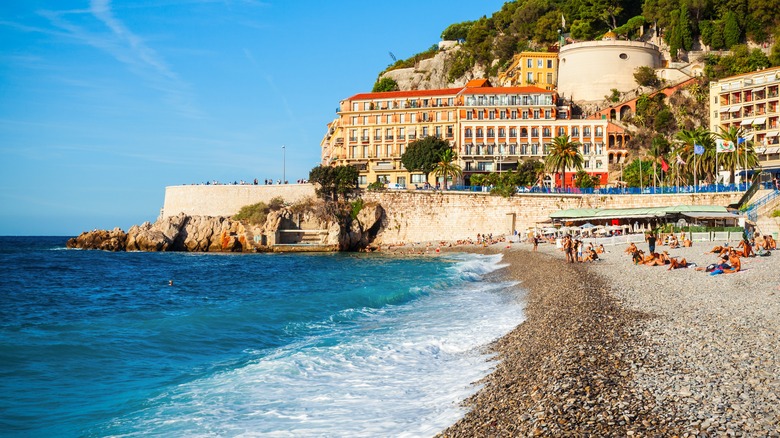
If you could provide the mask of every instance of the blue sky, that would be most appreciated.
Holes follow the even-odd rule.
[[[391,63],[390,50],[401,60],[436,44],[443,29],[451,23],[475,19],[498,10],[504,1],[327,1],[179,0],[119,1],[0,1],[0,235],[74,235],[93,228],[120,228],[155,220],[163,203],[165,186],[217,180],[221,182],[282,177],[283,150],[287,180],[303,179],[319,161],[320,141],[340,99],[370,90],[379,72]]]

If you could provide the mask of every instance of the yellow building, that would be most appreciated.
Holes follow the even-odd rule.
[[[558,54],[556,50],[555,52],[524,52],[514,55],[512,62],[506,70],[499,73],[498,80],[499,85],[504,86],[534,86],[548,90],[553,90],[556,88],[558,67]]]
[[[432,176],[429,182],[421,172],[410,172],[401,165],[400,158],[409,143],[427,136],[434,136],[448,141],[458,157],[458,163],[463,170],[462,184],[469,185],[470,175],[515,169],[522,160],[543,160],[554,137],[568,135],[573,142],[578,142],[585,159],[585,171],[600,177],[602,185],[607,184],[608,167],[613,161],[607,146],[607,133],[622,130],[605,119],[572,119],[570,106],[559,105],[556,92],[536,87],[494,87],[486,80],[473,80],[461,88],[370,93],[357,94],[341,102],[337,119],[328,125],[328,131],[322,143],[322,164],[353,165],[359,169],[359,185],[363,187],[376,181],[407,187],[435,183]],[[567,186],[571,184],[572,172],[567,174]],[[551,186],[556,183],[549,177],[546,183]]]
[[[761,167],[775,176],[780,172],[780,66],[757,71],[710,82],[710,104],[711,108],[710,131],[717,133],[730,127],[737,127],[741,129],[747,141],[751,141],[758,156]]]

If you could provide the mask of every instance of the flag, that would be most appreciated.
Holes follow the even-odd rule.
[[[735,151],[735,144],[731,141],[720,139],[716,139],[716,152],[719,153],[731,152]]]
[[[745,138],[739,137],[738,136],[737,143],[737,144],[741,144],[745,142],[746,140]]]
[[[662,157],[661,159],[661,167],[664,172],[667,172],[669,168],[668,164],[666,162]]]
[[[562,13],[561,20],[561,25],[562,29],[565,29],[566,25],[565,18],[563,14]]]
[[[684,165],[688,164],[682,159],[682,157],[678,154],[676,158],[676,161],[678,165]]]
[[[703,154],[705,150],[703,146],[698,144],[694,144],[694,153],[697,155],[701,155]]]

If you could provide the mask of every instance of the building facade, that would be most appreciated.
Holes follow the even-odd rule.
[[[555,51],[547,52],[522,52],[513,56],[512,61],[507,69],[499,73],[498,82],[501,86],[534,86],[548,90],[553,90],[556,88],[558,71],[558,55],[557,47]]]
[[[757,71],[710,82],[710,131],[716,133],[734,126],[742,130],[743,138],[752,143],[762,168],[777,177],[780,171],[780,66]]]
[[[404,186],[435,184],[432,175],[428,181],[421,172],[411,172],[403,167],[400,158],[410,143],[425,136],[434,136],[448,141],[458,157],[458,163],[463,170],[463,183],[468,185],[471,175],[516,169],[523,160],[544,160],[554,137],[568,135],[573,142],[578,142],[585,161],[585,171],[597,177],[602,185],[608,184],[610,165],[616,166],[625,159],[624,141],[628,138],[621,128],[604,119],[572,119],[570,106],[559,105],[556,92],[536,87],[492,87],[487,80],[473,80],[461,88],[356,94],[340,103],[337,119],[330,123],[322,145],[322,165],[353,165],[359,169],[359,185],[363,187],[376,181]],[[570,187],[574,172],[568,169],[566,185]],[[545,182],[550,186],[557,185],[550,175]],[[610,143],[618,149],[610,151]]]

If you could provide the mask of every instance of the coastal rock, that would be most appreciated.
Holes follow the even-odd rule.
[[[81,233],[79,236],[69,239],[66,243],[67,248],[92,249],[96,249],[110,251],[123,251],[126,243],[127,235],[124,231],[119,228],[115,228],[111,231],[105,230],[95,230]]]

